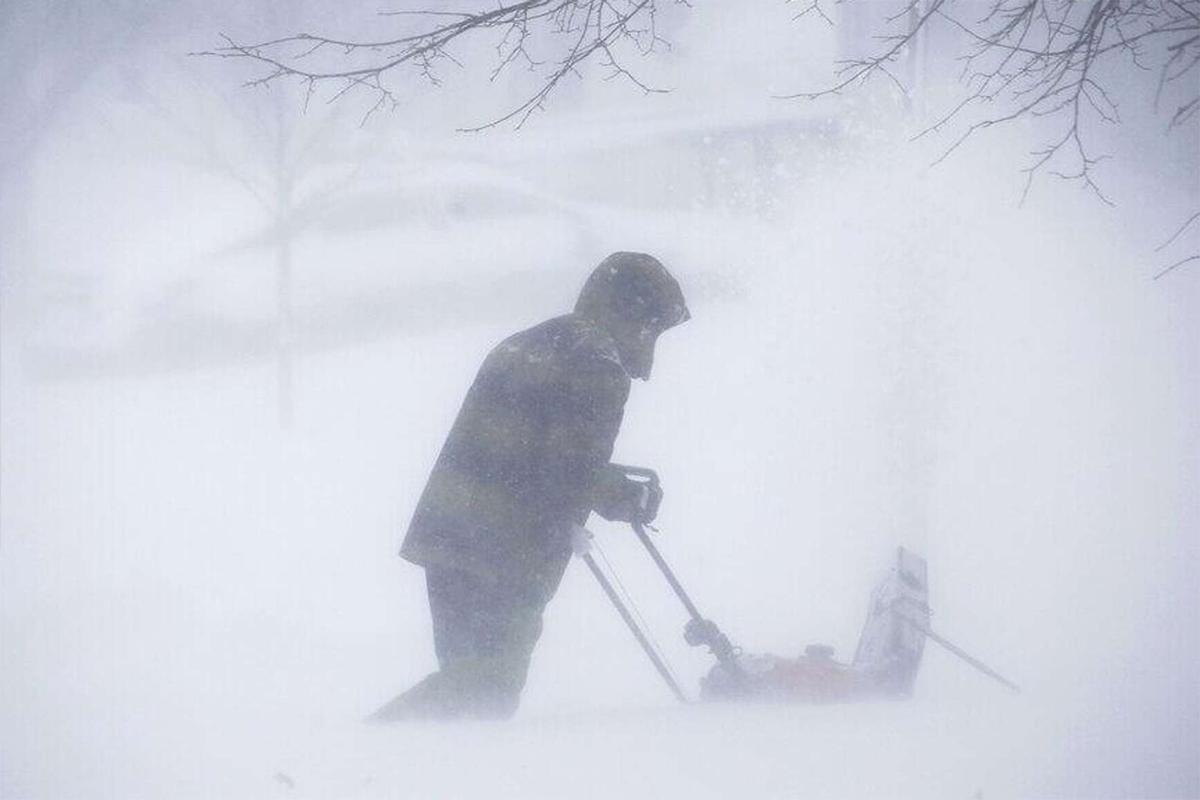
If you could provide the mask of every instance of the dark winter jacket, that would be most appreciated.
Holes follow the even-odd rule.
[[[631,384],[612,338],[600,325],[576,313],[550,320],[508,338],[489,353],[471,386],[424,489],[400,553],[412,563],[457,568],[497,581],[524,581],[562,570],[570,556],[569,525],[586,521],[592,487],[610,458]]]

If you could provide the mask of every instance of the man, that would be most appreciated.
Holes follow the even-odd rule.
[[[489,354],[474,381],[434,467],[410,525],[400,555],[425,569],[439,670],[378,711],[375,720],[460,717],[507,718],[516,711],[534,647],[541,633],[543,609],[556,591],[572,552],[571,533],[594,510],[609,520],[652,519],[661,497],[644,498],[644,488],[609,463],[632,378],[649,379],[657,336],[690,317],[678,284],[658,260],[646,254],[622,252],[611,254],[590,275],[571,314],[557,317],[506,339]]]

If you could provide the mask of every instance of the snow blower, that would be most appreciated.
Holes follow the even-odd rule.
[[[637,520],[630,525],[688,614],[683,638],[691,646],[706,646],[718,662],[700,682],[700,700],[773,700],[816,703],[879,699],[906,699],[911,696],[927,639],[933,642],[1013,691],[1020,691],[1017,686],[931,629],[926,564],[921,556],[899,547],[894,567],[873,591],[870,607],[851,663],[835,661],[832,646],[811,643],[798,658],[748,653],[734,645],[715,623],[702,615],[647,532],[647,525]],[[576,549],[674,696],[683,703],[690,700],[657,647],[603,552],[594,548],[606,563],[603,569],[593,554],[594,538],[583,528],[577,530]],[[629,478],[645,483],[644,499],[658,492],[658,475],[651,469],[617,465]]]

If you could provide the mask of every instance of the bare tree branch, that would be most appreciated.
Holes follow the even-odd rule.
[[[520,127],[568,76],[578,75],[586,63],[595,62],[607,71],[607,78],[623,78],[644,92],[661,92],[637,78],[624,59],[648,55],[667,43],[657,33],[655,18],[659,5],[669,0],[519,0],[476,12],[414,11],[382,12],[384,17],[416,20],[415,32],[379,40],[353,41],[303,33],[247,44],[223,36],[224,46],[197,55],[248,60],[265,71],[247,82],[248,87],[284,80],[300,81],[310,96],[318,86],[332,85],[331,103],[358,89],[376,98],[363,120],[382,107],[400,105],[389,80],[399,69],[410,68],[435,85],[440,82],[438,68],[444,63],[459,64],[450,49],[476,34],[492,34],[498,62],[490,75],[494,79],[517,63],[541,74],[541,86],[512,110],[487,122],[463,130],[478,131],[513,120]],[[551,54],[543,59],[534,53],[535,41]],[[326,57],[325,65],[313,64],[313,58]],[[675,4],[688,5],[687,0],[674,0]]]
[[[888,74],[887,65],[897,60],[903,50],[907,47],[933,14],[937,12],[947,0],[932,0],[929,8],[920,16],[917,24],[906,33],[883,37],[888,46],[882,53],[860,60],[853,60],[841,62],[839,73],[847,76],[831,87],[813,92],[803,92],[778,96],[779,99],[813,99],[838,93],[855,83],[864,81],[876,73]],[[905,11],[891,18],[893,20],[917,6],[920,0],[910,0]]]
[[[1060,126],[1043,147],[1032,152],[1022,197],[1027,196],[1036,175],[1044,171],[1082,184],[1104,201],[1109,203],[1095,178],[1095,168],[1106,157],[1092,152],[1088,132],[1093,125],[1119,123],[1119,108],[1100,77],[1120,58],[1128,58],[1136,69],[1159,69],[1159,95],[1166,85],[1187,80],[1195,87],[1200,69],[1200,0],[988,0],[983,16],[978,16],[979,2],[951,0],[908,0],[902,11],[887,21],[908,20],[904,29],[881,37],[878,51],[840,63],[839,77],[826,89],[792,94],[785,97],[810,99],[840,93],[877,75],[898,81],[890,66],[902,58],[932,23],[943,23],[965,35],[971,44],[961,60],[966,95],[913,138],[918,138],[956,126],[961,128],[937,162],[941,161],[980,131],[1026,118],[1046,119]],[[1167,121],[1168,130],[1183,125],[1200,114],[1200,91],[1179,104]]]

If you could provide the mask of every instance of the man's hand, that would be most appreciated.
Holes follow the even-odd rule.
[[[662,491],[658,484],[631,478],[618,468],[607,464],[601,471],[593,487],[592,506],[594,510],[609,521],[649,523],[655,518],[663,497]]]

